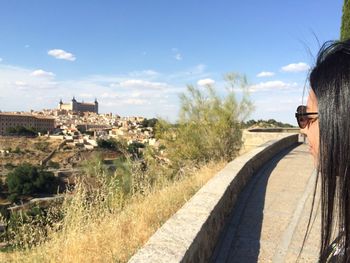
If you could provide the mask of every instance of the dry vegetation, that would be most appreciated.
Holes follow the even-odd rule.
[[[5,150],[12,149],[8,155],[2,155],[0,159],[0,165],[4,165],[8,163],[12,163],[13,165],[17,165],[25,161],[32,164],[38,164],[39,161],[44,158],[54,149],[58,146],[61,141],[44,137],[29,138],[21,137],[6,137],[0,136],[0,149]]]
[[[226,76],[228,95],[223,98],[216,93],[213,87],[209,86],[203,91],[192,86],[188,86],[188,93],[181,96],[181,109],[178,123],[174,125],[162,120],[156,126],[156,136],[162,144],[167,162],[160,158],[161,152],[160,148],[146,147],[141,160],[126,154],[115,163],[117,169],[112,172],[106,171],[99,158],[85,162],[83,175],[76,180],[74,195],[68,195],[60,208],[55,207],[42,219],[32,218],[30,222],[25,222],[20,217],[16,217],[13,237],[9,242],[15,250],[0,254],[0,260],[8,262],[126,262],[170,216],[176,212],[187,200],[228,162],[236,157],[242,143],[241,124],[253,109],[247,90],[247,82],[244,76],[232,73]],[[233,92],[236,87],[243,89],[242,99],[238,103]]]
[[[224,166],[224,162],[209,164],[180,180],[157,187],[146,195],[136,194],[125,204],[123,210],[120,204],[121,195],[112,197],[114,205],[110,206],[100,205],[88,208],[82,206],[85,193],[82,187],[70,202],[65,203],[66,215],[61,231],[51,232],[49,236],[50,240],[32,249],[27,249],[21,252],[5,253],[0,254],[0,260],[8,262],[126,262],[170,216],[174,213],[201,187]],[[96,198],[106,197],[101,191]],[[26,235],[31,235],[30,230]]]

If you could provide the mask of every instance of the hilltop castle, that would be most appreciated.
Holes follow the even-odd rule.
[[[98,114],[98,103],[96,98],[94,102],[95,103],[91,103],[77,102],[74,96],[72,100],[70,103],[63,103],[61,98],[58,107],[58,109],[63,110],[68,110],[78,112],[93,112],[97,114]]]

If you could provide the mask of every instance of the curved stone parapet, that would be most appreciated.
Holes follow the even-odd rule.
[[[150,238],[144,247],[139,250],[129,261],[133,263],[140,262],[148,262],[152,263],[157,262],[207,262],[211,256],[220,233],[232,209],[236,202],[238,196],[252,176],[267,162],[274,156],[281,151],[298,144],[298,135],[294,134],[279,140],[270,141],[243,155],[237,158],[228,164],[205,185]]]
[[[281,139],[290,135],[294,133],[294,134],[298,134],[300,133],[300,129],[294,128],[256,128],[252,129],[246,129],[242,131],[242,140],[243,144],[240,150],[240,154],[243,154],[248,152],[260,145],[267,142],[271,140]]]

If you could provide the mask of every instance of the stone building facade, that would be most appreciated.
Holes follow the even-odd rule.
[[[28,114],[1,113],[0,114],[0,135],[6,135],[7,133],[7,129],[10,128],[20,127],[31,128],[35,129],[37,131],[48,132],[52,132],[55,128],[55,119],[53,118],[45,117],[41,117]]]
[[[63,110],[78,112],[93,112],[97,114],[98,114],[98,103],[96,98],[94,102],[95,103],[89,103],[79,102],[73,97],[72,101],[69,103],[63,103],[61,99],[58,106],[58,109]]]

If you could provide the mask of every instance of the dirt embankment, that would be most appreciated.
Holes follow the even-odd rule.
[[[25,162],[35,165],[40,165],[40,162],[49,155],[52,151],[58,147],[62,140],[53,139],[45,137],[30,138],[20,137],[0,137],[0,176],[5,174],[17,166]],[[72,147],[65,145],[55,152],[47,163],[48,166],[55,169],[62,168],[70,168],[78,166],[84,161],[98,156],[103,159],[114,159],[121,155],[119,153],[114,151],[102,149],[94,149],[92,152],[78,147]]]
[[[26,162],[33,164],[39,164],[40,160],[44,158],[54,149],[58,146],[61,141],[44,137],[29,138],[23,137],[6,137],[0,136],[0,165],[4,165],[8,164],[17,165],[21,163]]]

